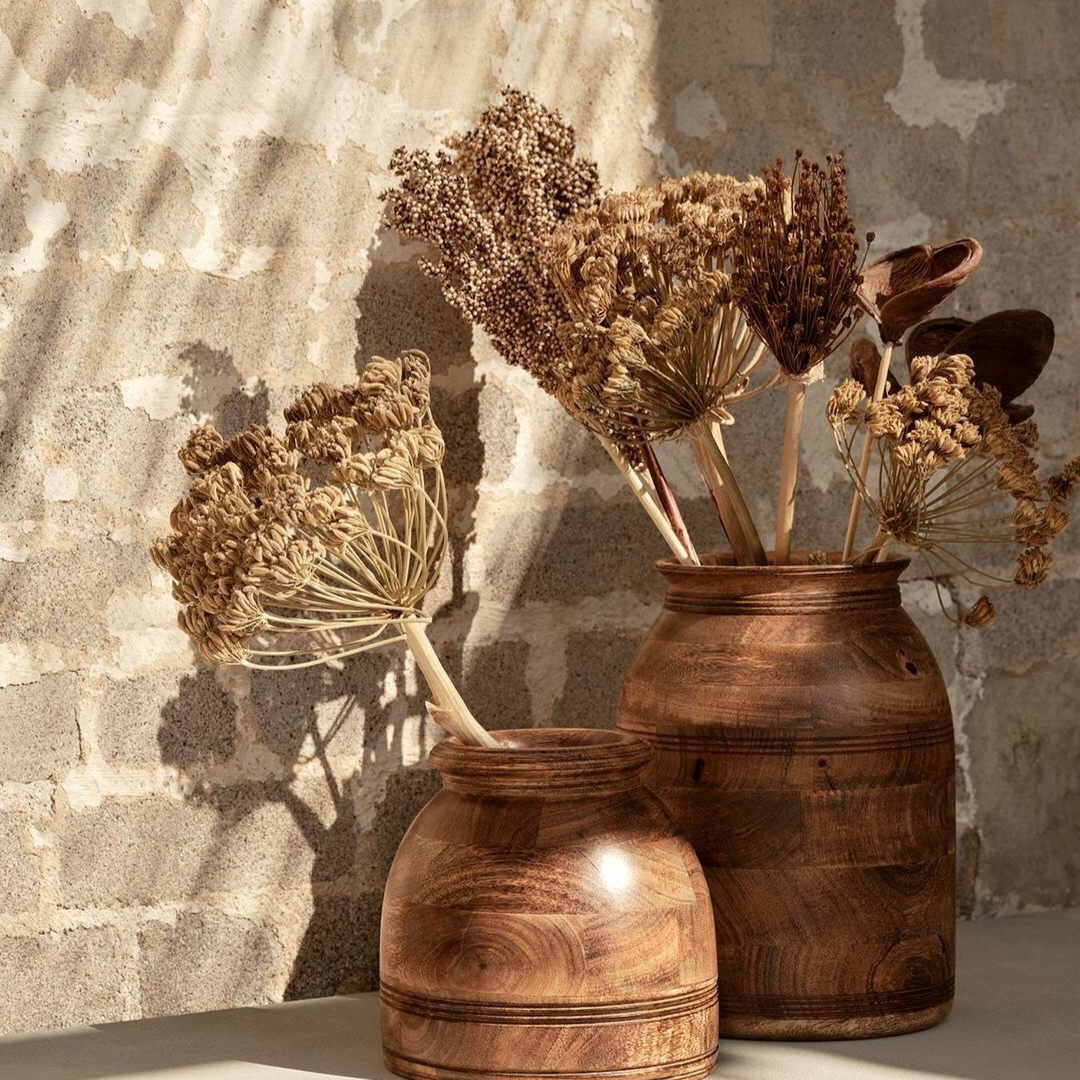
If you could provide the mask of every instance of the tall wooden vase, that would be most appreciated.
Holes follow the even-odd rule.
[[[952,1004],[954,964],[954,742],[949,703],[941,674],[925,640],[902,607],[898,579],[908,561],[899,559],[863,566],[736,567],[720,556],[697,568],[662,559],[658,566],[668,585],[663,611],[640,648],[626,678],[617,727],[649,740],[658,751],[646,779],[700,855],[711,893],[717,938],[721,1036],[799,1039],[868,1037],[918,1030],[943,1020]]]
[[[404,838],[389,874],[383,908],[380,957],[383,1043],[387,1064],[395,1073],[417,1080],[552,1080],[690,1080],[710,1074],[717,1051],[716,966],[710,900],[698,860],[655,797],[642,786],[641,772],[653,753],[644,741],[613,731],[542,729],[496,733],[503,748],[467,747],[450,738],[435,746],[430,759],[442,777],[443,789],[419,814]]]

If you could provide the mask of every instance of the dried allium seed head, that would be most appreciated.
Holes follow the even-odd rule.
[[[210,660],[260,665],[263,654],[287,666],[282,656],[314,657],[314,662],[376,646],[394,619],[419,617],[419,603],[437,575],[446,543],[445,492],[440,468],[444,445],[428,409],[429,364],[422,352],[407,352],[394,361],[374,359],[354,386],[338,389],[324,385],[312,388],[289,407],[288,444],[263,426],[253,428],[225,441],[211,426],[194,430],[179,455],[193,476],[188,493],[171,512],[172,533],[151,545],[152,559],[173,577],[175,598],[183,605],[178,622]],[[287,635],[287,642],[264,653],[253,642],[274,635]],[[315,484],[313,464],[329,475],[329,483]],[[302,470],[296,449],[311,453]],[[368,519],[359,499],[365,498],[373,519]]]
[[[996,611],[988,596],[982,595],[963,616],[964,625],[975,628],[984,628],[992,624],[996,616]]]
[[[735,236],[732,281],[736,303],[790,378],[804,379],[837,346],[859,319],[856,296],[861,266],[854,224],[848,212],[845,171],[841,155],[828,155],[825,170],[797,154],[791,178],[784,174],[781,161],[764,170],[764,188],[742,198],[741,225]]]

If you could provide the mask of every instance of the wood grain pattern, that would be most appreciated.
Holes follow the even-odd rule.
[[[723,1036],[776,1038],[855,1038],[912,1031],[941,1021],[952,1003],[954,961],[954,742],[947,692],[930,648],[901,607],[898,580],[906,560],[856,567],[800,565],[736,568],[729,559],[709,557],[701,568],[660,561],[668,586],[664,609],[636,656],[624,684],[617,727],[651,741],[658,751],[645,776],[699,855],[712,896],[718,950],[720,1029]]]
[[[717,1023],[715,934],[707,884],[693,849],[676,832],[660,802],[642,786],[642,771],[653,754],[646,742],[622,733],[564,729],[496,733],[504,748],[465,747],[452,738],[437,745],[430,756],[443,778],[443,790],[421,811],[403,840],[389,874],[383,908],[380,963],[383,1040],[387,1064],[395,1073],[419,1080],[458,1078],[626,1078],[634,1080],[690,1080],[708,1075],[716,1059]]]

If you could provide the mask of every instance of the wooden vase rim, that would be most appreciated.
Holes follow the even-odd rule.
[[[666,610],[702,614],[763,614],[804,615],[845,610],[898,607],[901,601],[899,577],[911,562],[907,557],[891,557],[881,562],[854,565],[837,563],[809,564],[807,551],[792,553],[793,564],[787,565],[737,565],[730,553],[710,553],[702,555],[702,565],[683,565],[672,557],[657,560],[656,565],[668,584],[664,605]],[[829,556],[839,559],[840,552],[830,552]]]
[[[455,736],[444,739],[430,751],[429,760],[442,777],[444,786],[452,790],[505,795],[534,795],[539,792],[558,795],[577,795],[629,789],[640,785],[640,773],[653,756],[653,748],[643,739],[620,731],[578,728],[537,728],[496,731],[491,734],[501,744],[495,748],[464,745]]]

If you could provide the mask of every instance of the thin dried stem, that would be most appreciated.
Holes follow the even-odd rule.
[[[790,557],[800,445],[806,386],[803,381],[791,380],[788,385],[780,476],[780,485],[774,551],[774,563],[779,566],[788,564]]]
[[[494,748],[499,746],[495,739],[475,720],[431,645],[426,633],[425,625],[422,621],[402,620],[400,625],[411,652],[427,681],[437,705],[453,717],[453,724],[450,729],[463,743]]]
[[[858,485],[854,493],[842,552],[841,561],[846,562],[850,560],[854,546],[862,502]],[[893,346],[892,342],[886,342],[883,347],[871,401],[875,403],[881,400],[886,387]],[[858,467],[859,477],[864,485],[869,470],[873,447],[873,437],[867,429]]]
[[[656,497],[642,478],[641,474],[632,466],[626,457],[612,441],[600,436],[599,441],[614,462],[624,480],[675,557],[684,565],[694,565],[699,563],[695,552],[693,555],[676,533],[670,521],[656,501]]]

